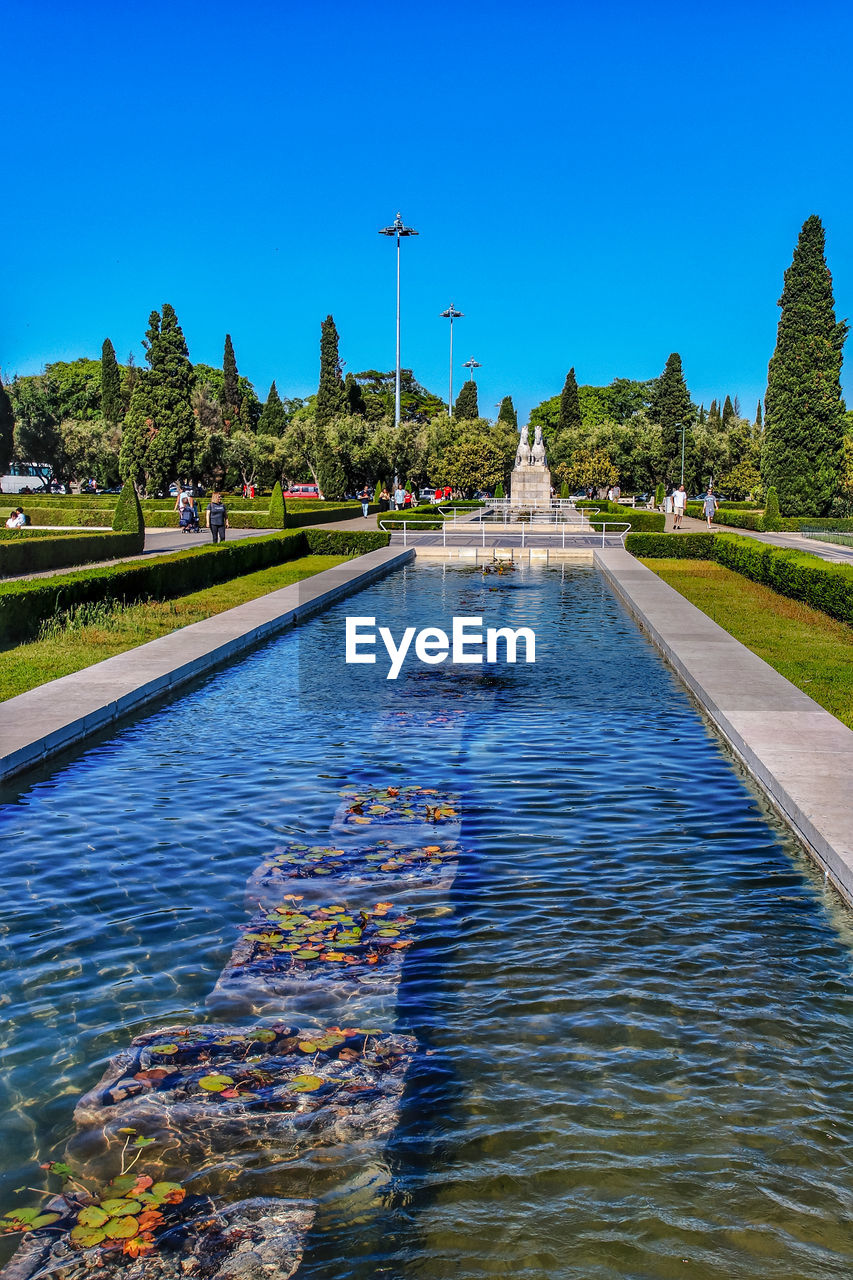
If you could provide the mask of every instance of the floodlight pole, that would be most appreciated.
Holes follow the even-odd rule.
[[[401,347],[400,322],[400,237],[418,235],[417,231],[404,225],[399,211],[394,223],[390,226],[380,229],[379,234],[396,237],[397,272],[396,277],[396,369],[395,392],[395,427],[399,428],[401,417]]]
[[[474,381],[474,370],[478,368],[482,367],[481,363],[472,358],[463,363],[463,367],[470,370],[470,381]]]
[[[463,318],[464,314],[461,311],[455,310],[452,302],[449,308],[440,313],[440,318],[448,318],[450,322],[450,353],[449,376],[449,392],[448,405],[449,417],[452,418],[453,414],[453,399],[452,395],[453,381],[453,345],[452,328],[454,318]]]
[[[685,423],[681,428],[681,484],[684,485],[685,467],[685,440],[687,427]]]

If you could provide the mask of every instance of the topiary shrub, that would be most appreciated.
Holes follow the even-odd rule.
[[[382,485],[382,481],[377,481],[374,492],[374,503],[378,505],[381,499]]]
[[[495,490],[494,497],[497,500],[501,500],[505,498],[505,492],[503,484],[499,482]]]
[[[113,514],[112,530],[116,532],[137,535],[139,544],[138,549],[142,550],[144,544],[145,530],[144,518],[136,490],[132,481],[127,481],[124,485]]]
[[[662,507],[665,499],[666,491],[664,484],[661,482],[657,484],[655,491],[655,506],[658,508]]]
[[[275,521],[275,527],[281,528],[285,528],[287,523],[287,513],[286,506],[280,482],[276,481],[270,500],[268,512],[271,521]]]
[[[782,525],[780,518],[779,505],[777,492],[775,486],[769,486],[767,493],[764,513],[758,527],[763,531],[771,531],[781,529]]]
[[[564,480],[561,486],[560,495],[561,499],[568,499],[570,496],[569,487],[567,481]]]

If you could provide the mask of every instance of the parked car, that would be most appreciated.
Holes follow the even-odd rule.
[[[318,499],[321,497],[317,484],[293,484],[283,491],[283,497],[286,499]]]

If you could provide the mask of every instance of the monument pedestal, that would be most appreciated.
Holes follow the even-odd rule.
[[[514,508],[539,508],[549,509],[551,501],[551,474],[548,466],[537,464],[528,464],[516,468],[511,475],[510,505]]]

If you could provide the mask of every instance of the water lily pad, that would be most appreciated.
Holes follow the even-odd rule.
[[[310,1074],[303,1074],[293,1077],[288,1087],[295,1092],[303,1093],[314,1092],[320,1089],[326,1082],[322,1077]]]
[[[139,1213],[142,1207],[139,1201],[134,1199],[116,1198],[111,1198],[101,1202],[101,1208],[107,1215],[111,1219]]]
[[[177,1044],[164,1044],[160,1045],[152,1046],[151,1052],[163,1055],[171,1055],[175,1054],[180,1050]]]
[[[314,1041],[307,1040],[298,1043],[298,1048],[303,1052],[309,1054],[313,1054],[317,1052],[320,1046]]]
[[[180,1192],[183,1198],[184,1191],[179,1182],[161,1181],[154,1184],[152,1188],[152,1193],[155,1199],[159,1201],[164,1201],[166,1197]]]
[[[132,1216],[112,1217],[102,1229],[105,1236],[111,1240],[122,1240],[129,1239],[137,1235],[139,1228],[138,1220]]]
[[[109,1219],[111,1215],[98,1205],[91,1205],[83,1208],[78,1216],[78,1224],[83,1226],[97,1229],[103,1226]]]
[[[310,959],[314,959],[318,957],[320,953],[318,950],[310,948],[303,948],[294,952],[294,958],[302,960]]]
[[[102,1229],[98,1229],[84,1226],[75,1226],[70,1233],[70,1238],[73,1244],[81,1248],[90,1248],[101,1244],[106,1238],[105,1233]]]
[[[265,1043],[273,1042],[276,1038],[276,1032],[268,1028],[256,1028],[246,1033],[246,1039]]]
[[[230,1085],[234,1083],[233,1078],[227,1075],[217,1073],[213,1073],[200,1078],[198,1083],[201,1088],[208,1092],[215,1093],[220,1093]]]

